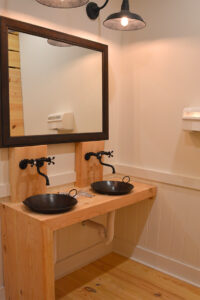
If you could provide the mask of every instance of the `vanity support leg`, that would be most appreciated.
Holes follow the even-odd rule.
[[[4,276],[6,295],[6,300],[55,300],[53,252],[53,231],[46,227],[41,225],[40,222],[21,213],[9,207],[2,206],[1,210],[2,224],[2,238],[4,267]]]

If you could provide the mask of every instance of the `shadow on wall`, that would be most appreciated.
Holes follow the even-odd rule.
[[[166,1],[156,0],[147,1],[135,0],[132,6],[132,11],[136,12],[142,16],[147,24],[146,28],[133,33],[133,32],[127,33],[127,39],[125,39],[125,44],[129,44],[136,40],[137,42],[142,41],[158,39],[171,38],[183,37],[190,36],[199,36],[200,18],[199,19],[200,4],[200,0],[170,0]]]

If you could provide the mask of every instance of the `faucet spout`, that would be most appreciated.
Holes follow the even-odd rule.
[[[49,187],[50,184],[48,176],[40,171],[40,168],[43,167],[45,162],[49,165],[53,164],[54,166],[55,162],[54,161],[55,157],[41,157],[43,158],[31,159],[25,159],[20,161],[19,164],[19,168],[23,170],[27,168],[28,164],[29,165],[32,167],[36,166],[38,174],[42,176],[46,179],[46,185],[48,185]]]
[[[40,171],[40,166],[37,166],[37,171],[39,175],[43,176],[46,180],[46,185],[49,186],[50,184],[48,176]]]
[[[116,172],[114,166],[110,165],[112,164],[103,163],[102,161],[102,157],[103,156],[99,155],[98,159],[101,165],[109,167],[113,168],[112,169],[112,173],[115,174]]]
[[[105,152],[106,151],[101,151],[96,153],[92,152],[89,152],[85,154],[85,160],[87,160],[88,161],[91,157],[92,156],[96,157],[99,161],[101,165],[110,167],[111,169],[112,167],[112,173],[115,174],[116,172],[114,166],[110,165],[111,164],[103,163],[102,160],[102,156],[105,155],[109,157],[109,158],[112,157],[113,157],[113,151]]]

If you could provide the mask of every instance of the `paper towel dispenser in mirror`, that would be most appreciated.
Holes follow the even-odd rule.
[[[184,108],[183,113],[182,120],[183,118],[183,129],[186,131],[200,131],[200,107],[187,107],[189,108]]]
[[[74,129],[74,114],[71,112],[67,112],[69,113],[62,113],[52,114],[48,116],[48,120],[49,128],[50,130],[54,130],[58,131],[60,130],[68,132],[72,132]]]
[[[1,102],[1,147],[73,142],[108,139],[108,49],[107,45],[102,44],[48,29],[6,18],[0,17],[1,35]]]

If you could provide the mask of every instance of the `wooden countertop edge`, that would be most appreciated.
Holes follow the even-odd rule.
[[[18,203],[2,202],[0,205],[0,214],[2,214],[5,208],[11,209],[18,213],[30,218],[30,220],[36,221],[47,227],[52,230],[57,230],[83,221],[122,208],[150,198],[154,198],[156,195],[157,188],[154,186],[146,184],[134,182],[136,189],[131,193],[126,195],[118,196],[114,196],[98,195],[97,194],[98,198],[96,198],[97,203],[95,204],[88,199],[84,199],[84,201],[80,202],[80,206],[69,212],[61,214],[51,215],[42,215],[35,213],[31,212],[23,206],[23,207],[20,206],[24,204]]]
[[[147,199],[154,198],[156,195],[157,188],[152,186],[148,189],[137,193],[137,194],[132,193],[127,195],[124,195],[117,199],[118,198],[112,198],[109,202],[109,200],[105,202],[99,203],[98,204],[94,206],[94,205],[87,207],[86,205],[84,208],[70,212],[72,215],[70,220],[66,219],[67,215],[62,214],[59,218],[52,219],[43,221],[45,225],[49,227],[53,230],[57,230],[74,224],[79,223],[85,220],[93,218],[110,212],[136,203]],[[131,196],[132,194],[133,198]]]

